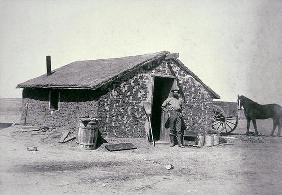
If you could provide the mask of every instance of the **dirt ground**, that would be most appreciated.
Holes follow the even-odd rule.
[[[125,142],[130,142],[137,146],[137,150],[110,152],[105,149],[105,143],[98,150],[85,150],[77,146],[75,142],[60,144],[55,142],[59,137],[56,133],[36,131],[25,131],[19,126],[10,127],[0,130],[0,194],[131,194],[232,194],[264,194],[282,194],[282,188],[281,182],[282,176],[282,138],[265,136],[270,133],[271,121],[267,121],[263,127],[258,123],[258,127],[265,128],[259,131],[264,135],[258,137],[241,135],[233,135],[227,139],[230,144],[211,147],[196,148],[192,147],[181,148],[177,147],[170,148],[167,144],[160,144],[155,147],[149,144],[143,139],[108,139],[108,143]],[[245,122],[241,121],[235,132],[242,133],[245,128]],[[27,151],[28,146],[37,146],[39,151]],[[170,163],[175,167],[169,171],[164,167]]]

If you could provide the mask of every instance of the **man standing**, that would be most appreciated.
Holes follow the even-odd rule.
[[[182,148],[184,147],[182,143],[183,136],[182,133],[182,114],[183,104],[183,100],[180,96],[179,92],[179,88],[178,87],[171,90],[172,94],[172,97],[167,98],[163,103],[162,105],[162,109],[167,112],[168,112],[169,117],[168,118],[170,133],[170,137],[171,147],[175,146],[175,141],[174,143],[175,137],[176,136],[177,138],[178,146]]]

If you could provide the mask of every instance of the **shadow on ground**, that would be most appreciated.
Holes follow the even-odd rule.
[[[54,162],[50,161],[52,162],[37,162],[32,164],[22,165],[17,165],[9,171],[16,172],[36,172],[40,173],[45,172],[69,171],[77,171],[91,168],[95,167],[100,168],[104,168],[120,166],[125,165],[125,163],[123,162],[113,161],[101,162],[97,162],[93,161],[93,162],[73,161],[66,162],[62,161],[58,161]]]

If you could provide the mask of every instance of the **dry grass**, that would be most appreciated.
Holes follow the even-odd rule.
[[[95,88],[98,84],[103,83],[123,73],[124,72],[144,63],[151,60],[158,59],[165,56],[169,52],[160,52],[156,53],[148,54],[118,58],[105,59],[93,60],[79,61],[73,62],[60,68],[54,70],[51,75],[48,76],[45,74],[33,79],[27,81],[18,85],[18,87],[24,88],[27,87],[58,87],[81,88]]]

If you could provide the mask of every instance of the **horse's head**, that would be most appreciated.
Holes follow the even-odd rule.
[[[237,103],[238,105],[238,110],[241,110],[243,105],[244,100],[244,96],[240,95],[238,95]]]

